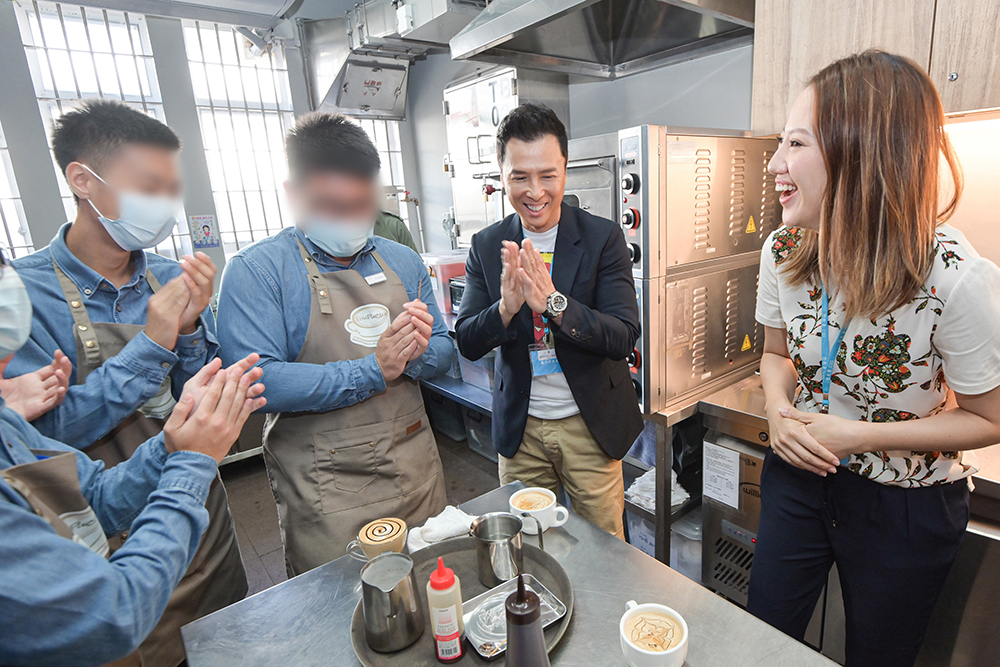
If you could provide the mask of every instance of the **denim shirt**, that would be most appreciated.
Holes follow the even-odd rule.
[[[108,560],[61,535],[31,509],[23,497],[0,477],[0,665],[50,665],[62,667],[101,664],[124,656],[134,650],[152,630],[165,609],[169,597],[189,566],[209,519],[204,504],[217,470],[216,461],[203,453],[187,452],[166,453],[162,433],[143,444],[130,459],[108,470],[79,451],[45,437],[13,411],[5,409],[0,398],[0,470],[37,460],[29,449],[64,450],[75,454],[81,490],[109,536],[131,527],[130,537]]]
[[[298,228],[286,228],[274,235],[244,248],[227,262],[223,277],[218,309],[220,354],[227,365],[253,352],[260,353],[267,403],[265,412],[326,411],[353,405],[385,390],[385,381],[373,353],[361,358],[317,364],[295,362],[306,339],[312,300],[307,271],[298,249],[297,240],[301,240],[318,265],[321,273],[354,270],[366,278],[381,271],[371,252],[375,249],[403,283],[409,300],[416,300],[418,293],[434,319],[431,339],[425,353],[407,365],[404,373],[415,380],[431,377],[450,366],[454,347],[435,301],[428,272],[419,256],[410,249],[392,241],[378,237],[371,239],[348,267],[341,265],[314,244]]]
[[[179,336],[175,350],[168,350],[155,343],[143,331],[130,341],[119,353],[91,372],[83,384],[76,385],[77,365],[73,318],[52,264],[53,259],[79,290],[92,322],[145,325],[148,301],[154,292],[145,277],[147,266],[162,286],[183,272],[175,260],[142,251],[134,251],[135,272],[128,284],[118,289],[80,261],[66,246],[65,235],[71,225],[67,222],[48,246],[12,263],[27,288],[33,307],[33,320],[30,339],[15,355],[4,375],[9,378],[32,372],[50,363],[57,348],[67,355],[73,364],[70,388],[62,404],[35,420],[33,424],[42,434],[82,449],[97,441],[156,394],[165,377],[171,375],[174,398],[179,397],[184,383],[216,355],[215,321],[209,307],[201,315],[199,327],[192,334]]]

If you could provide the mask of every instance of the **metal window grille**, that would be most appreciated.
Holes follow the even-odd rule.
[[[12,258],[27,255],[34,251],[34,247],[27,225],[21,200],[2,127],[0,127],[0,172],[0,221],[3,225],[3,237],[0,241],[0,247],[6,248]]]
[[[358,121],[374,143],[379,152],[381,163],[381,176],[383,188],[387,196],[391,193],[397,195],[402,195],[405,191],[399,135],[398,121],[359,119]],[[400,204],[399,213],[404,220],[408,221],[407,206]]]
[[[119,100],[164,122],[165,117],[144,17],[138,14],[41,1],[16,3],[16,13],[41,114],[49,136],[54,122],[62,114],[76,107],[82,100],[96,98]],[[158,253],[176,258],[191,251],[190,236],[182,217],[172,235],[154,250]],[[68,220],[75,218],[76,206],[64,177],[53,159]]]
[[[294,122],[287,69],[282,45],[276,42],[268,52],[255,57],[246,46],[244,38],[228,25],[188,20],[183,22],[185,42],[223,246],[227,257],[253,241],[267,237],[294,222],[280,189],[287,175],[284,151],[284,135]]]

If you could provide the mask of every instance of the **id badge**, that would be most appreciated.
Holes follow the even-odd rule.
[[[562,372],[561,367],[554,348],[551,348],[543,344],[534,344],[529,346],[533,375],[535,377],[543,376]]]

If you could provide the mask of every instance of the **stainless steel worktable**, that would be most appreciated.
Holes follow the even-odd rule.
[[[565,567],[573,583],[576,602],[568,632],[551,656],[553,666],[626,667],[618,637],[618,621],[627,600],[662,602],[678,610],[688,622],[691,633],[688,667],[748,666],[773,667],[832,666],[836,664],[760,621],[746,612],[573,514],[564,526],[545,533],[545,548]],[[360,595],[359,562],[345,556],[185,626],[182,631],[190,667],[353,667],[359,665],[350,642],[350,621]],[[507,509],[509,495],[522,485],[517,483],[494,490],[461,506],[472,515]]]
[[[752,375],[700,399],[698,409],[707,427],[716,428],[720,422],[725,422],[728,433],[765,448],[768,430],[763,389],[758,375]],[[979,471],[973,475],[974,493],[1000,501],[1000,445],[994,445],[974,451],[979,461]]]

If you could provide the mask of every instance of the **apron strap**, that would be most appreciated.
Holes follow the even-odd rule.
[[[50,524],[57,534],[70,540],[75,540],[75,535],[69,526],[50,505],[39,497],[33,490],[29,481],[31,474],[27,475],[28,479],[22,479],[21,472],[29,466],[38,466],[37,461],[33,464],[23,464],[0,472],[0,476],[10,486],[22,496],[36,514]],[[66,465],[72,465],[72,470],[67,470],[62,464],[66,460],[52,461],[47,465],[51,469],[55,463],[55,472],[59,473],[61,468],[66,474],[60,477],[59,481],[70,487],[75,480],[77,492],[79,489],[79,480],[76,474],[75,457],[72,453],[59,451],[31,450],[36,456],[41,455],[51,458],[62,456],[72,456],[72,462]]]
[[[75,334],[81,339],[85,357],[84,362],[88,367],[93,368],[100,366],[102,362],[99,342],[81,295],[75,283],[67,276],[53,259],[53,266],[60,285],[74,321]]]
[[[86,357],[84,361],[85,365],[90,368],[98,368],[102,363],[100,344],[82,297],[76,285],[65,273],[53,259],[53,266],[73,318],[75,332],[81,339]],[[161,284],[147,267],[145,277],[154,293],[160,289]]]
[[[311,287],[316,294],[319,301],[320,309],[323,314],[332,315],[333,311],[332,304],[330,299],[328,286],[317,268],[314,260],[309,253],[302,242],[296,238],[300,254],[307,270]]]
[[[154,293],[161,289],[161,285],[151,271],[147,268],[145,275],[145,277],[151,288]]]
[[[372,256],[375,260],[383,273],[388,275],[391,271],[381,256],[377,251],[373,249],[372,252]]]

